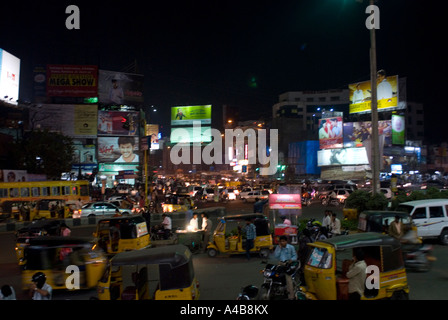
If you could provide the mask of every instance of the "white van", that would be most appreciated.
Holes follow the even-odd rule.
[[[442,244],[448,245],[448,199],[428,199],[424,200],[419,200],[400,203],[396,210],[401,211],[408,212],[417,228],[418,235],[424,239],[427,238],[439,238]]]

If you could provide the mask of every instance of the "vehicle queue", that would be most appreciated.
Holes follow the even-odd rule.
[[[184,281],[186,291],[192,295],[168,294],[163,292],[160,276],[164,267],[159,265],[163,259],[159,253],[153,250],[158,246],[151,242],[147,221],[143,216],[148,207],[141,211],[137,204],[133,203],[131,212],[114,209],[113,214],[103,212],[104,217],[99,221],[94,241],[83,242],[78,239],[40,236],[49,232],[42,226],[42,232],[33,231],[30,235],[18,237],[17,246],[18,260],[23,272],[24,286],[29,283],[33,275],[41,272],[46,274],[48,283],[56,289],[64,288],[65,279],[62,271],[69,261],[75,261],[82,272],[81,276],[83,288],[90,288],[98,285],[98,296],[102,299],[151,299],[155,298],[198,299],[200,295],[198,282],[194,276]],[[310,244],[309,254],[305,259],[306,265],[302,266],[303,282],[296,294],[297,298],[322,299],[348,299],[348,280],[345,276],[349,267],[347,258],[342,266],[332,260],[342,247],[350,247],[335,240],[360,243],[361,238],[355,241],[355,235],[348,235],[347,239],[338,237],[328,242]],[[392,259],[378,262],[376,266],[395,265],[387,272],[399,272],[401,282],[395,285],[398,289],[394,291],[379,291],[375,294],[361,294],[363,299],[382,298],[408,298],[409,290],[406,284],[406,272],[396,253],[400,246],[391,240],[369,233],[369,242],[363,246],[365,252],[370,253],[373,246],[378,246],[379,254],[375,253],[375,258]],[[227,222],[233,220],[241,221],[249,219],[253,222],[257,221],[258,230],[267,229],[263,222],[263,214],[255,216],[247,217],[242,216],[220,217],[213,235],[205,245],[211,258],[218,253],[232,254],[245,252],[244,235],[238,227],[230,233],[226,232]],[[272,232],[256,235],[264,237],[262,243],[255,246],[254,252],[260,252],[264,259],[274,248]],[[191,252],[187,246],[173,244],[170,248],[174,249],[173,260],[177,254],[182,256],[189,268],[194,268],[190,262],[192,258]],[[316,281],[316,274],[322,274],[329,271],[328,277],[336,280],[329,290],[326,282]],[[370,225],[365,219],[366,215],[361,214],[360,225]],[[117,226],[124,231],[117,239],[114,230]],[[158,282],[148,273],[152,269],[159,278]],[[372,231],[380,233],[385,231],[383,227]],[[321,292],[334,292],[329,297]],[[153,258],[157,267],[150,267]],[[405,217],[402,222],[409,223],[410,219]],[[390,251],[395,254],[391,256],[386,255]],[[130,254],[130,250],[141,253]],[[379,246],[378,241],[386,244]],[[129,236],[125,232],[127,226]],[[58,220],[48,219],[48,222]],[[125,274],[128,279],[124,281]]]

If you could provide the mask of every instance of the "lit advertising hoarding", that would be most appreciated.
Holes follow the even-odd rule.
[[[20,69],[20,59],[16,57],[4,50],[0,48],[0,100],[6,101],[11,104],[17,105],[18,104],[17,100],[19,99]]]
[[[98,111],[98,135],[113,136],[124,135],[133,136],[137,136],[139,132],[139,112],[107,111]],[[129,129],[124,128],[123,125],[127,120],[129,124]]]
[[[88,144],[83,144],[79,141],[74,141],[73,148],[74,148],[73,159],[73,163],[76,164],[95,164],[96,162],[96,152],[95,145],[91,144],[87,145]]]
[[[150,149],[153,150],[158,150],[159,148],[159,137],[158,139],[159,133],[159,125],[157,124],[147,124],[145,130],[145,136],[147,136],[150,141]]]
[[[180,106],[172,107],[171,112],[171,125],[175,126],[188,125],[193,125],[193,121],[198,122],[200,121],[201,125],[211,125],[211,113],[212,105],[202,105],[200,106]]]
[[[396,108],[398,105],[398,75],[393,76],[383,77],[379,76],[377,79],[377,107],[378,111],[385,109]],[[365,81],[352,84],[349,84],[349,96],[350,102],[349,109],[349,113],[371,112],[371,81]]]
[[[98,161],[105,163],[138,163],[139,161],[138,150],[139,152],[139,141],[138,137],[121,136],[123,137],[98,137]]]
[[[318,150],[318,166],[330,166],[353,165],[368,165],[369,163],[367,154],[365,147],[353,148],[331,149]]]
[[[30,108],[29,125],[31,129],[38,129],[42,130],[47,129],[50,131],[55,131],[71,137],[93,138],[97,137],[98,110],[97,105],[71,105],[43,104],[36,108]]]
[[[129,105],[144,103],[143,93],[144,83],[144,76],[139,74],[133,74],[113,71],[99,70],[99,81],[98,94],[100,103],[116,105]]]
[[[403,145],[405,144],[405,120],[404,116],[398,115],[392,115],[392,121],[391,119],[392,127],[392,144]]]
[[[98,67],[94,65],[47,65],[46,70],[47,78],[46,87],[47,97],[98,97]]]
[[[302,209],[301,196],[300,194],[270,194],[269,197],[269,209]]]
[[[331,117],[333,118],[319,119],[319,132],[318,130],[320,149],[334,148],[343,148],[343,124],[342,117]]]
[[[200,127],[200,131],[198,127],[186,127],[184,128],[172,128],[170,137],[171,143],[191,143],[212,142],[211,127]]]
[[[355,147],[360,147],[364,146],[362,142],[371,138],[372,127],[370,121],[363,122],[351,122],[343,124],[343,144],[344,148]],[[392,127],[391,120],[382,120],[378,122],[378,136],[384,136],[384,145],[392,145]]]

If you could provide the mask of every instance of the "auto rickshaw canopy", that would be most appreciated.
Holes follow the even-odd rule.
[[[171,245],[169,246],[164,246],[139,250],[122,252],[114,256],[111,260],[111,264],[114,266],[138,265],[155,264],[169,264],[172,269],[176,268],[190,262],[191,257],[191,253],[187,247],[183,245]]]
[[[358,247],[381,246],[388,246],[392,248],[392,250],[400,249],[401,245],[398,239],[393,238],[388,235],[378,233],[370,232],[363,233],[359,233],[341,236],[337,236],[324,240],[314,243],[318,244],[319,242],[326,243],[332,246],[337,250],[348,249]]]

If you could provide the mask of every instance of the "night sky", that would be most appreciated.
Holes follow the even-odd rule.
[[[145,105],[153,105],[159,110],[151,122],[168,124],[170,107],[177,105],[213,104],[218,113],[223,104],[238,107],[247,118],[269,117],[279,94],[289,91],[347,88],[348,83],[368,80],[370,76],[369,58],[370,36],[365,26],[367,1],[347,0],[283,0],[279,1],[225,0],[191,1],[73,1],[2,1],[0,5],[0,47],[21,59],[21,100],[32,100],[32,67],[41,64],[98,64],[100,69],[122,71],[136,62],[137,72],[145,75]],[[407,100],[424,103],[427,142],[448,141],[448,135],[439,131],[440,119],[447,118],[445,93],[447,82],[446,35],[447,29],[440,1],[382,0],[376,2],[381,11],[381,29],[377,31],[378,69],[385,69],[388,74],[407,78]],[[71,4],[78,5],[81,15],[81,30],[66,30],[66,7]]]

